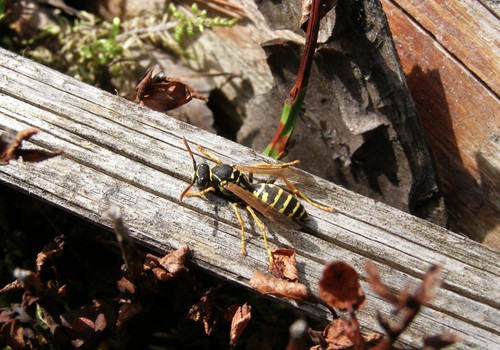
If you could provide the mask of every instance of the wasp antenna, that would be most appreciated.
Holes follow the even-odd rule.
[[[181,194],[179,198],[179,202],[182,202],[184,197],[188,192],[191,188],[193,186],[194,182],[190,183],[187,187]]]
[[[190,148],[188,143],[184,136],[182,136],[182,139],[185,146],[191,158],[192,158],[194,171],[196,172],[197,168],[197,165],[195,160],[194,155]],[[194,175],[192,181],[182,193],[179,198],[179,202],[182,202],[183,199],[186,194],[191,188],[194,184],[195,180]]]
[[[191,158],[192,158],[194,171],[196,171],[197,165],[194,156],[193,152],[192,152],[188,143],[184,136],[182,136],[182,139],[185,146]]]

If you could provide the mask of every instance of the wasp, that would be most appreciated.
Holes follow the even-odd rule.
[[[184,136],[183,142],[192,160],[194,171],[191,182],[179,197],[181,203],[184,197],[197,197],[212,192],[231,201],[233,209],[241,226],[241,253],[246,256],[244,222],[237,208],[241,203],[246,203],[246,208],[261,231],[270,263],[272,266],[272,258],[267,239],[264,225],[255,212],[255,210],[270,220],[286,228],[301,229],[310,219],[306,210],[298,198],[302,198],[313,206],[331,213],[334,209],[311,200],[294,186],[290,180],[292,178],[300,179],[304,175],[290,167],[300,164],[298,160],[286,163],[277,164],[263,163],[249,166],[224,164],[214,155],[206,151],[202,146],[198,145],[198,149],[202,154],[215,163],[212,167],[205,163],[197,164],[192,151]],[[253,183],[253,174],[260,174],[270,176],[273,180],[280,178],[286,185],[290,192],[279,186],[269,182]],[[188,192],[195,184],[201,190],[198,192]],[[243,173],[249,173],[249,177]]]

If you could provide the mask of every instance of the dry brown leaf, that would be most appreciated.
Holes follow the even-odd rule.
[[[358,275],[356,271],[347,263],[339,261],[335,261],[326,266],[323,272],[323,276],[319,282],[320,294],[322,298],[330,307],[337,308],[341,310],[358,310],[364,305],[365,296],[359,284]]]
[[[121,277],[121,279],[117,281],[117,285],[118,289],[122,294],[125,293],[130,295],[134,295],[136,290],[136,288],[134,284],[126,278],[125,277]]]
[[[149,266],[151,270],[157,279],[161,281],[167,281],[189,271],[185,264],[186,259],[190,251],[188,246],[185,245],[161,258],[159,258],[151,254],[147,254],[147,258],[150,260]]]
[[[31,128],[20,131],[15,135],[9,131],[2,134],[0,138],[0,165],[6,165],[12,160],[21,157],[27,162],[39,162],[53,157],[62,154],[63,150],[58,150],[53,152],[42,150],[23,150],[20,148],[23,141],[28,139],[35,134],[39,132],[39,129]]]
[[[250,281],[250,286],[257,290],[263,294],[269,294],[281,297],[284,297],[296,300],[306,300],[308,296],[307,293],[307,289],[305,285],[297,282],[291,282],[271,276],[267,276],[259,272],[255,272]]]
[[[251,312],[252,308],[246,303],[242,306],[238,307],[233,317],[231,322],[230,337],[230,347],[233,348],[235,347],[241,334],[246,327],[251,318]]]
[[[153,110],[163,112],[180,107],[188,102],[193,98],[196,98],[204,101],[208,101],[205,97],[179,80],[167,77],[161,72],[153,76],[154,68],[150,68],[134,90],[131,99],[134,102],[147,107]]]
[[[298,275],[296,265],[296,251],[289,249],[276,249],[271,252],[273,263],[271,267],[271,274],[276,277],[282,279],[294,282],[298,281]]]
[[[356,321],[338,318],[329,323],[321,333],[314,331],[310,331],[314,343],[318,344],[318,347],[327,350],[339,350],[356,348],[354,343],[358,341],[358,337],[360,337],[358,325]],[[379,342],[383,337],[383,335],[379,333],[372,333],[367,335],[362,335],[362,342],[366,345],[372,346]],[[358,348],[362,348],[363,344],[358,344]]]
[[[15,158],[15,154],[17,150],[21,147],[22,141],[28,139],[35,134],[39,132],[39,129],[31,128],[20,131],[14,135],[11,130],[5,132],[1,135],[0,142],[0,164],[8,164],[9,161]]]
[[[143,310],[142,306],[140,303],[136,302],[132,302],[128,303],[124,303],[120,305],[116,322],[116,326],[119,331],[131,318],[132,318]]]
[[[18,320],[14,320],[1,328],[1,334],[7,345],[14,349],[23,349],[27,348],[24,337],[24,328],[22,324]]]
[[[17,280],[13,280],[15,281],[11,282],[3,287],[4,288],[0,289],[0,295],[6,293],[13,291],[18,291],[23,289],[23,287],[21,283]]]
[[[333,321],[328,325],[326,327],[323,332],[324,339],[327,344],[327,350],[339,350],[348,349],[352,347],[353,343],[348,333],[352,332],[352,323],[348,320],[338,318]]]
[[[211,297],[212,295],[212,289],[208,289],[210,290],[205,291],[199,301],[194,305],[193,305],[188,313],[188,318],[196,322],[201,321],[204,327],[205,333],[209,336],[218,320],[218,315],[213,314],[213,302]]]
[[[38,274],[41,270],[43,265],[48,259],[53,259],[62,255],[64,244],[64,235],[60,235],[56,237],[52,241],[45,245],[41,252],[37,254],[36,265],[36,270]]]
[[[188,246],[185,245],[159,259],[159,264],[173,275],[177,275],[188,271],[187,267],[185,266],[185,262],[188,255],[190,251]]]
[[[383,334],[374,332],[367,335],[363,335],[363,337],[365,344],[366,348],[368,348],[368,349],[372,348],[378,344],[383,340],[384,336]]]

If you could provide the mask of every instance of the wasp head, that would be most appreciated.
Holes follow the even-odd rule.
[[[210,169],[208,164],[201,164],[197,166],[196,165],[195,171],[193,175],[193,179],[192,184],[196,183],[198,187],[203,189],[208,187],[210,183]]]

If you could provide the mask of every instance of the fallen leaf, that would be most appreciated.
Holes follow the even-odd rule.
[[[185,245],[172,252],[161,258],[160,258],[148,253],[146,257],[150,260],[150,267],[152,271],[155,275],[158,280],[163,281],[167,281],[189,271],[185,264],[186,259],[190,251],[188,246]]]
[[[381,342],[384,338],[384,334],[374,332],[363,336],[364,341],[367,348],[371,348],[375,346]]]
[[[39,132],[39,129],[29,128],[31,129],[26,129],[15,134],[14,135],[15,131],[11,130],[6,131],[1,135],[0,140],[0,164],[8,164],[9,161],[15,158],[15,154],[17,150],[21,147],[22,141],[28,139],[35,134]]]
[[[14,135],[14,132],[9,130],[3,133],[0,138],[0,165],[6,165],[12,160],[21,157],[27,162],[37,162],[45,160],[61,154],[64,152],[59,150],[52,152],[44,150],[22,150],[21,147],[23,141],[28,139],[40,131],[37,129],[31,128],[20,131]]]
[[[116,304],[112,303],[101,303],[96,300],[93,304],[84,306],[77,309],[71,310],[60,315],[60,324],[63,328],[73,344],[78,344],[82,345],[93,339],[110,326],[113,327],[116,313]]]
[[[132,318],[143,310],[143,308],[141,304],[137,302],[128,302],[120,305],[116,322],[116,326],[118,330],[119,330]]]
[[[340,318],[334,320],[324,328],[323,334],[325,341],[327,345],[327,350],[335,350],[348,349],[354,345],[351,339],[348,335],[348,333],[352,332],[352,323],[348,320]]]
[[[61,235],[56,237],[52,241],[45,245],[41,252],[37,254],[36,265],[36,270],[38,273],[41,271],[42,267],[46,260],[55,258],[61,256],[63,250],[64,244],[64,237],[65,236]]]
[[[212,289],[208,289],[210,290],[205,291],[201,298],[196,304],[192,306],[188,313],[188,318],[194,321],[198,322],[202,321],[206,335],[210,335],[218,319],[218,315],[213,313]]]
[[[301,283],[295,282],[291,282],[271,276],[267,276],[259,272],[255,272],[250,281],[250,286],[257,290],[263,294],[269,294],[281,297],[284,297],[296,300],[306,300],[308,296],[307,293],[307,289],[305,285]]]
[[[273,263],[271,267],[271,274],[276,277],[293,282],[298,281],[298,275],[296,265],[296,251],[289,249],[277,249],[272,251],[271,250],[271,254]]]
[[[10,322],[4,325],[0,329],[0,333],[6,344],[13,349],[23,349],[28,348],[24,338],[24,328],[21,322],[15,319]]]
[[[117,281],[117,287],[121,294],[126,294],[128,298],[129,297],[133,296],[135,293],[136,288],[135,285],[126,278],[125,277],[121,277],[121,279]]]
[[[11,282],[3,287],[0,291],[0,295],[3,294],[13,291],[18,291],[23,289],[23,287],[21,283],[17,280],[13,280],[15,281]]]
[[[230,337],[230,347],[233,348],[235,347],[241,334],[246,327],[251,318],[251,312],[252,308],[246,303],[237,309],[233,317],[231,322]]]
[[[313,341],[319,348],[327,350],[339,350],[356,348],[354,343],[356,342],[359,336],[359,330],[357,322],[340,318],[337,318],[327,325],[322,332],[314,331],[309,332]],[[379,333],[373,333],[366,335],[362,335],[364,345],[372,346],[378,343],[383,337],[383,335]],[[362,348],[362,345],[358,345],[358,348]]]
[[[358,275],[356,271],[347,263],[340,261],[335,261],[326,266],[323,272],[323,275],[319,282],[320,294],[322,298],[330,307],[337,308],[341,310],[358,310],[364,305],[365,296],[359,284]]]
[[[154,68],[150,68],[134,90],[131,99],[134,102],[147,107],[156,111],[165,112],[169,110],[177,108],[189,102],[193,97],[201,100],[207,101],[206,98],[179,80],[167,77],[161,72],[153,76]]]

